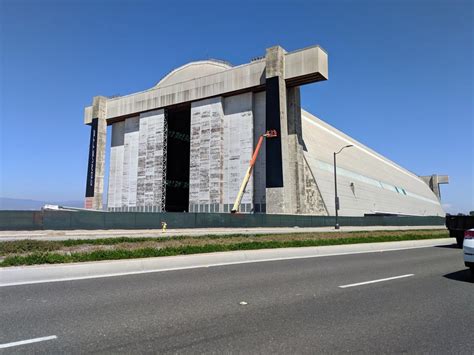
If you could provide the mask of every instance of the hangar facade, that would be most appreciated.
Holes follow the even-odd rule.
[[[102,96],[94,97],[92,106],[86,107],[84,120],[91,130],[85,206],[92,209],[103,209],[107,125],[112,125],[107,201],[108,211],[230,213],[257,141],[266,130],[275,129],[278,137],[265,140],[240,205],[240,212],[251,213],[333,215],[335,206],[332,153],[349,144],[353,146],[338,156],[337,173],[341,215],[360,216],[367,214],[388,214],[429,216],[444,215],[439,198],[425,180],[406,170],[303,110],[300,101],[300,86],[328,79],[328,56],[318,45],[288,53],[278,45],[266,50],[266,55],[239,66],[232,66],[226,62],[211,60],[192,62],[173,70],[150,89],[129,95],[109,98]]]

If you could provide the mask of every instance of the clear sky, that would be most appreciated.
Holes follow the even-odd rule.
[[[1,48],[0,106],[1,126],[1,177],[0,196],[46,200],[80,200],[84,197],[90,128],[83,125],[83,107],[90,105],[94,95],[126,94],[150,88],[172,69],[193,60],[217,58],[239,65],[265,53],[265,48],[278,44],[290,51],[316,44],[321,45],[329,54],[329,81],[302,87],[302,104],[307,110],[404,167],[420,175],[437,173],[450,175],[450,184],[442,186],[443,203],[447,212],[466,212],[474,209],[474,155],[473,100],[474,2],[470,0],[445,0],[275,1],[170,1],[0,0]]]

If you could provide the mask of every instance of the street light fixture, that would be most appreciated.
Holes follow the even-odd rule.
[[[338,223],[338,218],[339,202],[339,198],[337,194],[337,175],[336,168],[337,170],[336,163],[336,155],[342,152],[343,149],[353,147],[352,143],[349,145],[343,146],[338,152],[334,152],[333,154],[334,160],[334,174],[335,194],[335,229],[339,229],[340,227]]]

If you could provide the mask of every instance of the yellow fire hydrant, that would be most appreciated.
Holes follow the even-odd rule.
[[[167,227],[167,223],[163,221],[161,224],[162,226],[162,233],[166,232]]]

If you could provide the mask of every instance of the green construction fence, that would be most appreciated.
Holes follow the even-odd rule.
[[[166,222],[168,229],[197,228],[264,227],[315,227],[334,226],[336,217],[327,216],[280,215],[264,214],[187,213],[165,213],[121,212],[77,211],[0,211],[0,230],[67,230],[82,229],[86,230],[103,229],[157,229],[162,227],[162,222]],[[415,216],[366,216],[364,217],[339,217],[339,225],[344,226],[421,226],[444,225],[445,217],[433,216],[421,217]]]

